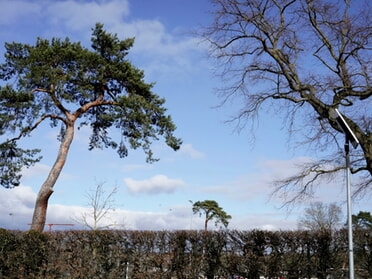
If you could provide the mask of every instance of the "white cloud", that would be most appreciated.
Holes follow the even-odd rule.
[[[140,211],[134,211],[119,209],[111,210],[106,218],[100,222],[99,226],[111,225],[110,228],[115,229],[150,230],[158,230],[189,229],[191,224],[190,222],[192,213],[189,205],[176,205],[169,208],[165,208],[162,212]],[[20,186],[13,189],[0,188],[0,222],[0,228],[26,230],[30,228],[29,223],[31,222],[36,193],[34,193],[30,187],[24,186]],[[46,224],[72,224],[75,226],[53,225],[52,230],[86,229],[78,220],[83,214],[91,212],[92,208],[77,206],[70,206],[50,203],[48,208]],[[201,220],[194,220],[194,227],[202,228],[202,224]],[[49,226],[45,225],[45,230],[49,230]]]
[[[188,35],[175,33],[171,30],[167,30],[163,23],[154,17],[147,19],[129,20],[130,10],[128,0],[83,1],[74,0],[56,1],[39,1],[32,3],[28,1],[8,1],[0,0],[0,24],[12,22],[22,25],[18,28],[27,28],[28,21],[24,21],[25,18],[34,19],[35,30],[42,30],[42,34],[38,33],[34,36],[51,37],[69,37],[72,41],[79,40],[84,45],[90,45],[91,28],[98,22],[104,23],[107,32],[116,33],[120,39],[135,37],[135,44],[130,53],[136,61],[137,66],[145,70],[146,74],[152,80],[158,80],[159,76],[169,79],[183,79],[193,72],[202,71],[200,58],[194,58],[195,54],[201,54],[205,48],[198,38]],[[199,59],[197,69],[195,59]],[[33,41],[36,39],[26,38]],[[38,27],[43,24],[43,28]]]
[[[36,194],[32,191],[31,187],[23,186],[19,186],[12,189],[6,189],[0,186],[0,227],[10,228],[17,229],[27,229],[28,225],[27,224],[31,222],[33,209],[36,197]]]
[[[46,177],[50,171],[51,167],[47,165],[38,163],[31,167],[22,169],[22,178],[25,179],[29,179],[29,178],[41,175],[44,177]]]
[[[199,230],[203,229],[204,223],[203,216],[193,215],[190,204],[174,204],[163,208],[160,212],[146,211],[137,211],[118,209],[111,211],[109,215],[100,225],[103,226],[111,224],[116,224],[110,228],[115,229],[148,230],[176,230],[195,229]],[[0,227],[14,229],[28,230],[31,221],[36,193],[34,193],[30,187],[20,185],[17,189],[8,189],[0,188],[0,210],[3,214],[0,215]],[[256,228],[273,230],[278,229],[294,229],[296,222],[290,219],[285,219],[280,212],[262,212],[260,213],[251,213],[248,215],[233,215],[229,227],[231,229],[238,229],[247,230]],[[74,224],[74,227],[54,225],[51,230],[85,229],[76,219],[92,209],[91,208],[78,206],[71,206],[49,203],[46,223],[63,224]],[[208,226],[212,229],[216,229],[213,222]],[[50,230],[47,225],[44,230]],[[170,181],[166,177],[165,181]]]
[[[153,194],[166,193],[170,193],[174,192],[177,188],[184,187],[185,183],[180,179],[171,179],[164,175],[158,175],[146,180],[136,180],[129,178],[124,179],[124,182],[131,193],[144,193]]]
[[[116,26],[114,32],[118,34],[124,34],[127,36],[136,38],[135,49],[137,52],[150,51],[152,56],[154,52],[163,57],[170,57],[173,59],[183,59],[177,55],[183,52],[200,48],[198,45],[199,39],[192,37],[186,37],[180,36],[181,39],[176,39],[178,36],[171,34],[159,20],[155,19],[149,20],[138,20],[131,22],[124,22],[121,24]]]
[[[241,175],[233,179],[235,180],[227,181],[218,185],[204,186],[199,189],[201,193],[205,193],[211,195],[221,195],[235,201],[254,201],[259,198],[263,201],[267,200],[270,195],[272,191],[271,181],[266,181],[266,177],[270,173],[263,175],[251,174]]]
[[[43,164],[38,163],[28,168],[23,168],[22,171],[22,182],[20,183],[29,184],[31,180],[31,179],[35,179],[40,183],[42,183],[47,177],[51,169],[51,166],[50,166]],[[63,181],[70,180],[75,177],[75,176],[65,172],[62,172],[59,177],[58,181]],[[54,160],[53,156],[51,159]]]
[[[21,186],[16,187],[11,189],[6,189],[2,187],[0,189],[0,193],[1,193],[0,197],[1,203],[0,203],[3,207],[9,207],[10,212],[12,208],[21,206],[23,207],[32,208],[34,204],[36,198],[36,194],[33,191],[31,187],[21,185]]]
[[[111,210],[105,218],[99,222],[98,226],[103,227],[108,226],[112,229],[146,230],[170,230],[179,229],[181,230],[190,228],[190,217],[192,212],[189,206],[182,205],[180,206],[175,206],[171,208],[167,208],[160,212],[142,211],[135,211],[120,209]],[[82,225],[81,219],[82,215],[91,213],[92,208],[73,206],[67,206],[55,204],[50,204],[48,212],[48,219],[47,223],[74,224],[74,227],[69,227],[57,226],[52,229],[58,230],[87,228]],[[196,220],[194,222],[194,227],[202,228],[203,222]],[[92,218],[86,218],[90,224],[94,224]]]
[[[307,192],[306,201],[298,200],[296,204],[292,204],[289,206],[306,206],[315,201],[320,201],[325,203],[338,202],[344,202],[344,193],[343,195],[344,188],[342,188],[344,176],[343,172],[339,172],[332,175],[331,178],[326,176],[318,178],[312,187],[308,187]],[[271,193],[274,189],[273,181],[277,181],[298,174],[304,165],[314,162],[314,158],[306,157],[298,157],[290,160],[268,160],[260,162],[260,168],[267,171],[267,176],[260,175],[263,179],[263,183],[270,185]],[[300,191],[300,186],[289,186],[284,191],[280,191],[272,198],[283,203],[284,202],[293,199]]]
[[[190,158],[195,159],[200,159],[205,157],[205,154],[193,148],[192,144],[182,144],[180,149],[179,151],[180,153],[188,155]]]
[[[19,19],[24,18],[39,17],[41,13],[41,4],[33,3],[28,1],[6,0],[0,0],[0,24],[16,24]]]
[[[187,55],[183,55],[190,51],[199,51],[201,47],[198,43],[200,40],[190,36],[181,36],[171,33],[167,30],[162,22],[157,19],[145,19],[129,21],[127,18],[130,13],[128,1],[117,0],[94,2],[83,2],[71,0],[66,1],[48,2],[44,18],[51,23],[50,29],[64,29],[70,32],[85,33],[85,37],[90,36],[92,28],[96,22],[101,22],[109,32],[116,33],[122,39],[131,37],[135,37],[135,44],[132,51],[138,55],[144,56],[147,61],[151,58],[151,63],[156,61],[156,70],[158,71],[167,64],[176,64],[179,66],[192,65]]]
[[[279,212],[263,212],[259,213],[254,213],[242,216],[233,216],[229,224],[229,229],[246,230],[256,229],[272,231],[279,230],[292,230],[297,228],[297,222],[294,216],[290,216],[286,217]]]
[[[257,169],[252,173],[236,176],[233,180],[224,182],[220,184],[205,186],[199,189],[201,193],[214,194],[221,195],[232,200],[241,201],[246,201],[255,202],[259,200],[265,203],[275,204],[278,207],[282,207],[286,201],[290,200],[297,193],[294,188],[288,187],[284,193],[284,190],[274,194],[275,186],[272,182],[288,177],[297,173],[300,169],[301,165],[311,162],[314,158],[304,157],[299,157],[288,160],[262,160],[256,165]],[[315,184],[312,190],[312,196],[308,196],[305,205],[302,200],[301,203],[290,203],[288,208],[305,206],[310,203],[316,201],[321,201],[326,203],[333,202],[342,202],[344,198],[342,184],[343,174],[342,172],[333,177],[331,181],[324,179]]]
[[[223,196],[224,209],[233,217],[230,222],[229,228],[246,230],[255,228],[268,230],[289,229],[296,229],[296,217],[306,205],[296,208],[297,212],[290,212],[274,209],[278,204],[278,200],[271,200],[268,204],[264,204],[270,193],[269,181],[277,175],[288,172],[296,163],[309,160],[304,158],[298,158],[287,161],[276,161],[270,160],[261,162],[262,169],[258,169],[256,174],[239,177],[232,182],[220,185],[220,187],[210,188],[208,194]],[[162,208],[160,212],[124,210],[119,208],[112,212],[103,224],[117,224],[111,228],[143,230],[203,229],[203,218],[193,214],[191,209],[185,198],[185,204],[175,205],[168,205]],[[23,185],[13,189],[0,188],[0,227],[19,229],[28,229],[31,221],[36,193],[29,187]],[[125,180],[128,190],[133,193],[147,193],[151,194],[164,193],[171,193],[186,185],[181,179],[171,179],[164,175],[157,175],[147,180],[135,180],[129,178]],[[73,218],[78,216],[90,209],[86,207],[61,205],[51,203],[48,208],[47,223],[75,223],[74,229],[84,228],[76,223]],[[337,202],[335,193],[340,193],[343,183],[335,185],[320,185],[317,200],[325,202]],[[355,211],[368,209],[368,200],[363,203],[358,201],[354,205]],[[71,229],[70,227],[56,226],[53,230]],[[342,194],[338,201],[346,200]],[[242,203],[242,199],[249,202]],[[209,228],[214,228],[212,223]]]
[[[124,19],[129,13],[129,8],[128,1],[122,0],[118,0],[94,2],[85,2],[69,0],[67,1],[51,1],[47,7],[46,16],[47,14],[52,24],[57,25],[64,24],[69,30],[84,31],[90,30],[96,22],[104,23],[110,26],[115,25]]]
[[[122,39],[131,37],[135,37],[135,42],[130,54],[134,56],[136,61],[140,61],[139,66],[145,69],[146,76],[154,76],[175,80],[184,79],[191,71],[195,72],[199,71],[202,64],[199,56],[198,68],[195,67],[195,54],[201,54],[204,49],[199,43],[200,40],[196,37],[174,34],[167,30],[162,22],[156,19],[148,19],[146,20],[137,20],[129,22],[121,22],[109,28],[110,32],[116,33]]]
[[[297,157],[289,160],[262,160],[258,163],[260,168],[267,171],[270,175],[266,177],[267,181],[271,181],[285,178],[286,177],[293,175],[298,171],[300,170],[301,166],[310,163],[314,161],[314,159],[309,157]]]

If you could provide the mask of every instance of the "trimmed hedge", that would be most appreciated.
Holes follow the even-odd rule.
[[[276,232],[255,230],[249,231],[218,231],[212,232],[192,231],[59,231],[48,233],[9,231],[0,228],[0,278],[81,278],[116,278],[147,279],[199,278],[204,275],[207,279],[217,278],[233,278],[239,276],[252,279],[284,277],[288,279],[307,278],[342,278],[347,275],[348,258],[347,245],[347,231],[341,230],[333,233],[301,231],[280,231]],[[357,278],[372,278],[372,238],[369,231],[354,231],[354,261]]]

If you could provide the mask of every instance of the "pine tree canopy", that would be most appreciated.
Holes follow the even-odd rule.
[[[163,137],[167,145],[176,151],[182,142],[172,134],[176,128],[170,116],[166,114],[165,100],[152,92],[153,84],[144,82],[144,72],[133,66],[127,58],[128,51],[133,45],[134,39],[119,40],[117,36],[106,32],[101,24],[96,24],[92,34],[91,49],[86,48],[78,42],[74,43],[67,38],[63,40],[56,38],[49,40],[38,38],[35,44],[5,43],[5,63],[0,64],[0,133],[2,143],[0,147],[0,182],[5,187],[18,186],[21,168],[30,166],[42,159],[37,155],[39,150],[23,150],[16,143],[28,136],[44,122],[48,120],[52,127],[62,126],[59,139],[62,143],[68,127],[80,128],[89,125],[91,132],[88,149],[111,147],[116,150],[120,157],[126,157],[129,149],[143,148],[149,162],[155,161],[150,146],[153,141]],[[112,139],[111,131],[118,131],[119,138]]]

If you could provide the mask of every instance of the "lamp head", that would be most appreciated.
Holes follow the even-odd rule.
[[[340,128],[346,136],[348,141],[350,141],[354,148],[358,148],[357,147],[359,144],[359,142],[357,138],[345,120],[342,115],[338,110],[339,109],[333,109],[333,107],[330,111],[330,115],[338,124]]]

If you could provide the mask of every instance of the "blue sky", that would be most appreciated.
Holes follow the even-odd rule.
[[[203,229],[203,220],[192,213],[190,200],[194,202],[207,199],[216,200],[232,218],[229,229],[295,229],[298,217],[311,201],[336,202],[344,209],[346,197],[342,175],[331,183],[320,186],[313,199],[295,207],[291,211],[281,208],[282,202],[278,197],[271,197],[273,180],[293,173],[296,164],[312,159],[312,153],[305,147],[293,150],[280,115],[264,111],[254,129],[247,128],[238,133],[235,128],[237,123],[225,123],[229,118],[236,114],[241,105],[240,100],[217,107],[221,100],[214,90],[222,85],[213,74],[214,64],[207,56],[207,46],[192,34],[192,30],[211,22],[212,18],[209,12],[212,6],[208,0],[126,0],[88,1],[79,0],[43,1],[0,0],[0,55],[3,60],[4,42],[34,43],[37,38],[68,37],[73,41],[80,41],[88,48],[92,28],[97,21],[103,23],[107,31],[118,34],[118,38],[136,37],[135,44],[128,56],[135,66],[144,70],[147,82],[156,82],[153,91],[167,100],[166,106],[178,128],[176,134],[183,139],[184,144],[178,152],[172,151],[160,141],[153,144],[154,153],[161,161],[150,165],[145,163],[145,156],[139,151],[131,151],[128,158],[120,159],[113,150],[100,150],[88,151],[88,131],[83,129],[77,132],[65,167],[50,200],[47,223],[72,223],[88,209],[86,194],[99,182],[103,182],[107,191],[117,186],[119,190],[115,197],[116,209],[108,218],[107,222],[117,224],[116,228],[137,229]],[[57,132],[45,125],[24,142],[25,146],[42,148],[44,159],[34,168],[23,170],[22,185],[12,190],[0,188],[0,227],[26,230],[31,219],[35,196],[55,159],[58,147]],[[370,211],[367,201],[360,200],[354,203],[354,211]]]

